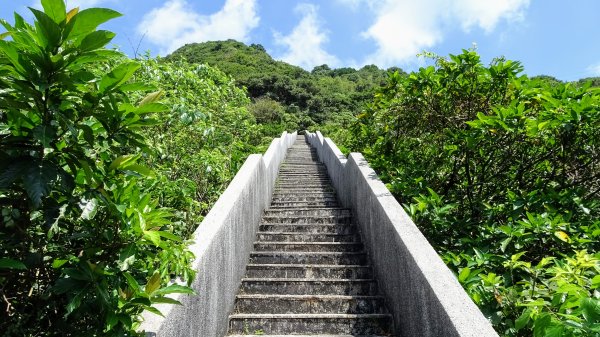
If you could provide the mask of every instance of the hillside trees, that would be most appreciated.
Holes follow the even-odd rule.
[[[154,58],[146,58],[141,61],[141,67],[134,75],[135,80],[161,88],[161,100],[168,109],[159,114],[160,124],[152,125],[145,134],[146,141],[155,155],[144,157],[145,162],[158,173],[157,182],[150,186],[155,195],[159,197],[161,205],[175,209],[180,223],[175,228],[176,232],[183,237],[189,237],[237,172],[249,153],[260,152],[263,130],[256,124],[254,116],[247,110],[250,102],[244,90],[237,87],[233,79],[215,68],[205,65],[191,64],[181,60],[169,62]]]
[[[350,68],[331,69],[328,65],[317,66],[310,72],[284,62],[273,60],[260,45],[248,46],[233,40],[189,44],[177,50],[166,58],[167,60],[184,59],[191,63],[206,64],[216,67],[234,78],[239,85],[247,89],[248,94],[253,100],[268,98],[283,104],[285,112],[292,114],[301,113],[297,116],[300,121],[300,125],[306,127],[313,123],[324,124],[334,118],[340,113],[358,114],[365,102],[371,98],[375,88],[384,83],[387,71],[370,64],[358,70]],[[307,122],[306,115],[312,120]]]
[[[352,149],[362,151],[449,266],[455,271],[460,282],[503,336],[596,336],[600,331],[600,219],[600,91],[589,86],[550,82],[543,79],[531,80],[520,74],[523,67],[517,62],[497,58],[488,66],[482,65],[478,54],[472,49],[446,59],[434,56],[437,65],[424,68],[406,77],[393,73],[355,125],[353,139],[348,139]]]
[[[95,8],[66,11],[63,0],[42,0],[43,11],[32,9],[36,23],[30,24],[16,13],[14,26],[4,20],[0,22],[7,31],[0,41],[0,288],[2,303],[0,330],[7,336],[34,336],[42,331],[48,336],[115,336],[134,335],[138,317],[143,310],[155,311],[151,304],[161,302],[173,303],[165,295],[175,292],[191,292],[188,288],[166,283],[176,276],[190,282],[193,272],[187,267],[190,256],[182,239],[173,234],[173,210],[158,206],[158,201],[144,188],[155,180],[155,174],[140,163],[150,152],[141,130],[157,123],[155,116],[166,108],[157,101],[156,91],[132,101],[129,93],[152,89],[145,84],[129,81],[141,64],[131,61],[121,62],[121,53],[104,49],[114,36],[112,32],[95,29],[101,24],[120,15],[112,10]]]

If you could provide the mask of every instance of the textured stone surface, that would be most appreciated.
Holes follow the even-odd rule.
[[[242,284],[234,309],[229,318],[229,332],[234,335],[260,332],[270,336],[289,334],[302,336],[338,334],[369,335],[390,333],[392,317],[385,308],[383,297],[377,295],[378,289],[362,243],[356,231],[351,210],[339,207],[334,189],[323,165],[317,162],[316,152],[308,146],[302,138],[291,148],[285,161],[281,166],[270,209],[264,212]]]
[[[498,336],[491,325],[471,300],[425,238],[370,167],[361,154],[353,153],[347,158],[343,155],[331,140],[318,133],[307,133],[308,142],[316,148],[320,161],[324,163],[338,194],[341,205],[352,209],[360,233],[372,263],[375,277],[379,282],[380,288],[392,313],[397,335],[410,337],[415,336],[435,337],[440,336],[471,336],[475,337]]]

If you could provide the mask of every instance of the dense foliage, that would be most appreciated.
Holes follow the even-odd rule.
[[[431,55],[437,63],[406,76],[391,74],[386,85],[380,89],[371,105],[359,118],[349,142],[351,149],[362,151],[446,262],[457,274],[458,279],[502,336],[585,336],[600,336],[600,182],[600,90],[586,85],[567,84],[542,78],[531,80],[520,74],[523,67],[517,62],[497,58],[487,67],[482,65],[478,54],[471,49],[447,59]]]
[[[206,65],[191,64],[181,61],[165,62],[159,59],[148,58],[141,61],[142,66],[134,76],[136,80],[159,87],[162,94],[161,101],[170,108],[160,116],[160,124],[150,127],[145,134],[146,140],[155,153],[145,158],[145,162],[159,173],[160,177],[152,187],[154,194],[158,196],[162,205],[175,209],[181,220],[175,230],[177,234],[187,237],[192,233],[236,173],[249,153],[263,152],[262,141],[268,144],[262,137],[263,131],[247,108],[250,102],[244,91],[235,86],[233,79],[216,69]]]
[[[146,84],[129,81],[141,64],[131,61],[121,62],[121,53],[104,49],[114,36],[112,32],[95,29],[98,25],[120,15],[112,10],[95,8],[67,12],[63,0],[42,0],[43,11],[32,9],[36,21],[32,26],[16,13],[14,25],[1,21],[6,31],[0,41],[0,253],[0,294],[3,301],[0,328],[4,336],[35,336],[42,332],[48,336],[66,336],[133,335],[139,314],[144,310],[156,311],[151,305],[161,302],[172,303],[165,295],[175,292],[191,292],[188,288],[167,282],[177,275],[189,281],[194,273],[187,268],[190,257],[183,239],[173,234],[173,210],[158,206],[158,202],[145,187],[156,179],[156,174],[139,162],[150,153],[142,129],[157,123],[155,115],[166,108],[157,102],[158,92],[148,94],[135,101],[130,100],[130,92],[150,90]]]
[[[372,96],[374,88],[384,83],[387,72],[373,65],[366,66],[358,70],[351,68],[330,69],[327,65],[318,66],[309,72],[281,61],[275,61],[269,56],[261,45],[247,45],[233,40],[189,44],[175,51],[166,59],[186,59],[192,63],[204,63],[217,67],[229,75],[233,76],[239,85],[247,88],[248,94],[252,99],[269,98],[282,104],[285,112],[298,119],[301,128],[307,128],[315,123],[324,124],[340,113],[358,113]]]

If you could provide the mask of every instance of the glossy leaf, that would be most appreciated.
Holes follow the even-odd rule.
[[[42,5],[45,13],[51,18],[52,18],[55,23],[60,24],[64,20],[65,20],[67,15],[64,0],[41,0]]]
[[[104,93],[114,89],[128,80],[129,80],[136,70],[140,67],[139,63],[135,62],[128,62],[120,65],[104,76],[102,78],[99,85],[99,92]]]
[[[72,17],[70,21],[73,26],[68,37],[67,38],[71,40],[80,38],[96,30],[99,25],[113,19],[121,16],[121,14],[113,10],[104,8],[89,8],[80,11]]]

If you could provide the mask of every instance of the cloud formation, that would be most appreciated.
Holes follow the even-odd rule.
[[[351,8],[370,10],[374,15],[374,22],[361,36],[373,40],[377,46],[377,51],[368,56],[364,63],[373,63],[384,66],[389,66],[399,63],[405,63],[414,60],[414,56],[425,49],[430,48],[443,41],[444,31],[454,26],[458,26],[465,31],[480,29],[487,33],[492,32],[501,20],[516,21],[523,19],[525,11],[529,5],[530,0],[421,0],[417,1],[409,0],[338,0],[339,3],[345,4]]]
[[[194,11],[185,0],[170,0],[161,7],[153,9],[145,15],[137,28],[138,33],[144,34],[149,41],[160,47],[160,54],[167,54],[187,43],[217,40],[235,39],[246,42],[249,40],[249,33],[258,26],[260,20],[256,10],[256,0],[227,0],[221,10],[210,15],[202,15]]]
[[[592,65],[591,65],[587,68],[587,72],[589,75],[590,76],[600,76],[600,62],[597,63]]]
[[[318,16],[318,7],[311,4],[301,4],[296,7],[295,11],[303,16],[300,21],[294,28],[290,34],[285,36],[278,32],[274,33],[275,43],[284,47],[288,50],[282,55],[275,57],[284,61],[304,68],[309,70],[318,65],[326,64],[336,67],[340,62],[335,56],[330,54],[324,49],[323,44],[328,43],[328,36],[327,32],[323,31]]]

